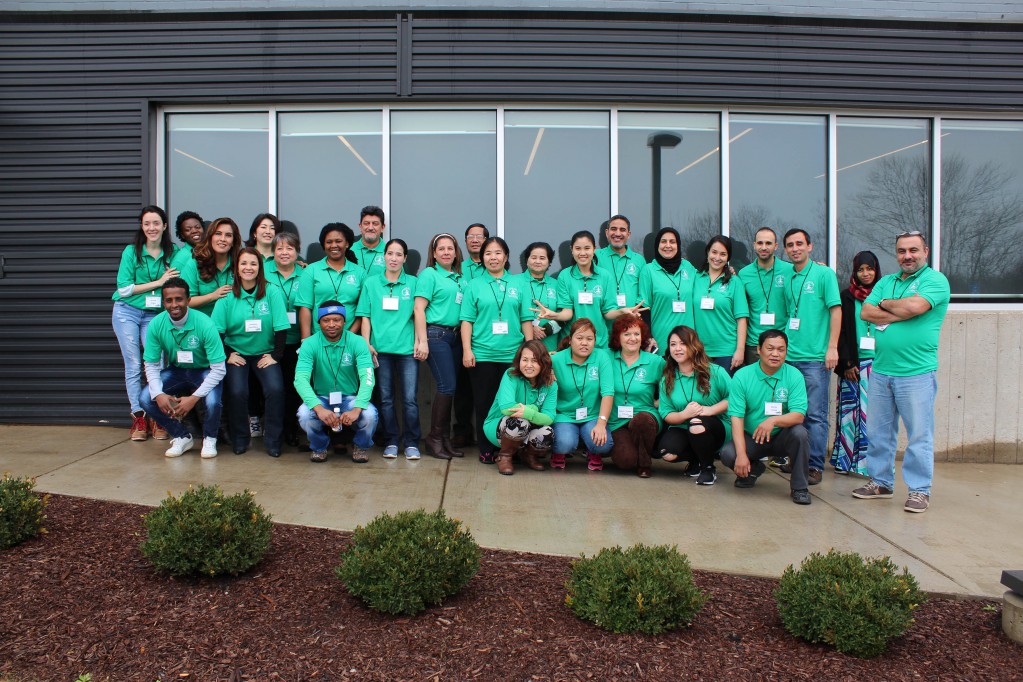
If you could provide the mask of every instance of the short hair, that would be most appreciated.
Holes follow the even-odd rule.
[[[926,248],[928,244],[926,236],[922,231],[915,230],[901,233],[897,235],[895,240],[896,246],[901,239],[905,238],[916,237],[920,238]]]
[[[452,264],[452,270],[461,275],[461,264],[463,260],[463,256],[457,239],[451,233],[440,233],[435,235],[431,240],[427,256],[426,268],[433,268],[436,264],[435,251],[440,240],[445,238],[451,240],[454,246],[455,254],[455,258]]]
[[[340,222],[334,222],[324,225],[319,234],[319,243],[321,247],[325,249],[326,238],[329,233],[336,231],[341,233],[347,243],[346,254],[346,259],[351,262],[358,263],[358,258],[351,249],[355,241],[354,233],[351,228],[344,223]]]
[[[757,344],[758,348],[763,346],[764,343],[772,338],[780,338],[784,340],[787,347],[788,344],[788,339],[787,335],[784,331],[777,329],[767,329],[759,335]]]
[[[567,334],[562,338],[558,345],[558,350],[562,350],[569,347],[571,343],[571,338],[580,331],[587,328],[596,336],[596,328],[593,322],[589,318],[583,317],[577,319],[570,327]]]
[[[162,292],[168,289],[180,288],[185,290],[186,298],[190,298],[190,288],[188,283],[181,277],[172,277],[165,281],[161,288],[161,298],[162,296]]]
[[[317,310],[311,311],[313,316],[317,319],[317,326],[322,322],[322,318],[318,318],[318,309],[320,308],[336,306],[346,310],[346,314],[341,317],[347,321],[349,315],[347,314],[348,308],[345,304],[333,299],[318,303]]]
[[[186,220],[193,219],[197,220],[205,230],[205,222],[199,214],[193,211],[182,211],[177,217],[175,223],[176,234],[180,241],[184,242],[185,240],[183,233],[183,225]]]
[[[555,253],[553,248],[549,243],[536,241],[529,244],[520,255],[521,265],[524,271],[528,270],[527,263],[529,257],[534,250],[540,248],[544,249],[548,258],[549,264],[553,264]]]
[[[605,229],[609,226],[611,221],[617,220],[621,220],[625,222],[628,228],[631,232],[631,223],[629,219],[625,216],[621,214],[617,214],[612,216],[608,220]]]
[[[386,224],[385,213],[380,207],[374,205],[370,205],[362,208],[360,212],[360,223],[367,216],[373,216],[379,218],[382,224]]]
[[[620,338],[624,332],[633,327],[638,327],[641,334],[641,348],[647,345],[647,341],[651,338],[650,330],[645,321],[638,315],[631,313],[624,313],[615,319],[610,334],[608,344],[609,348],[614,351],[620,351],[622,348]]]
[[[777,242],[778,238],[777,232],[773,228],[766,226],[761,226],[755,231],[754,236],[754,240],[761,231],[769,231],[774,238],[775,242]]]
[[[468,226],[465,231],[464,236],[468,237],[470,231],[474,228],[478,227],[483,229],[483,235],[485,239],[490,237],[489,231],[486,226],[481,223],[473,223]]]
[[[275,250],[277,245],[281,243],[286,243],[293,247],[296,251],[300,253],[301,247],[301,240],[298,234],[290,232],[285,232],[281,231],[276,234],[271,244],[271,249]]]
[[[782,242],[783,246],[786,243],[790,236],[794,235],[798,233],[802,233],[805,237],[808,245],[812,245],[812,241],[810,235],[805,229],[796,227],[797,228],[792,228],[787,231],[784,236]]]
[[[535,380],[529,380],[530,384],[535,387],[551,385],[554,381],[553,366],[550,353],[542,341],[534,339],[534,340],[525,341],[521,344],[514,357],[509,373],[513,376],[525,378],[519,369],[519,365],[523,351],[530,350],[541,368]]]

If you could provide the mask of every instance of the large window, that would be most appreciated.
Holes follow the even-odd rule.
[[[893,119],[840,117],[838,121],[837,148],[838,218],[837,222],[838,252],[837,272],[843,287],[850,278],[854,254],[868,249],[878,256],[883,274],[893,273],[898,266],[894,258],[894,242],[896,234],[917,230],[929,235],[931,222],[931,163],[930,122],[923,119]]]
[[[167,207],[171,220],[179,213],[186,210],[196,211],[208,221],[225,216],[233,218],[247,235],[247,229],[255,215],[266,211],[269,205],[268,120],[266,113],[225,113],[221,114],[170,114],[167,118],[167,139],[165,151],[167,162]]]
[[[560,257],[562,267],[570,263],[566,244],[575,231],[587,229],[597,235],[601,224],[610,216],[609,141],[609,112],[510,111],[505,114],[505,235],[512,252],[512,269],[516,272],[519,254],[532,241],[550,242]],[[558,264],[553,264],[552,272],[559,270]]]
[[[359,208],[366,205],[380,205],[382,201],[382,150],[381,111],[363,112],[305,112],[281,113],[278,118],[278,211],[280,217],[294,226],[302,238],[303,252],[318,256],[317,241],[320,229],[329,222],[344,222],[356,229]]]
[[[707,239],[720,233],[720,115],[714,114],[639,112],[622,112],[618,121],[619,159],[619,211],[630,218],[634,242],[642,241],[642,251],[648,260],[654,253],[653,235],[662,227],[674,227],[682,235],[688,258],[701,260]],[[633,246],[640,251],[640,243]]]
[[[962,294],[981,299],[1009,296],[1023,299],[1023,251],[1019,246],[1023,241],[1023,122],[989,122],[944,120],[941,129],[941,250],[940,267],[949,279],[954,294]]]
[[[800,116],[733,114],[730,118],[730,234],[734,243],[733,261],[743,266],[757,257],[752,247],[757,229],[764,226],[773,227],[778,234],[778,255],[784,256],[782,238],[787,230],[799,227],[811,234],[814,258],[826,262],[828,251],[827,191],[827,122],[824,116]]]

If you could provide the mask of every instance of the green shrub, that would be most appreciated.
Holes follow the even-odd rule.
[[[592,558],[582,558],[573,562],[571,578],[567,584],[566,604],[580,617],[613,632],[639,632],[654,634],[687,626],[699,611],[705,600],[703,593],[696,587],[688,558],[673,546],[647,546],[640,544],[624,550],[620,547],[605,548]]]
[[[354,532],[352,545],[341,553],[342,563],[334,572],[351,593],[361,599],[372,609],[391,614],[414,614],[460,591],[479,570],[480,549],[469,532],[461,527],[460,522],[449,518],[441,511],[428,513],[421,509],[391,515],[384,513]]]
[[[14,546],[45,531],[42,524],[46,517],[44,511],[48,501],[48,496],[40,496],[33,492],[35,481],[30,478],[15,478],[6,473],[0,483],[0,549],[6,549]]]
[[[203,485],[189,490],[179,497],[170,496],[145,517],[147,536],[140,549],[156,568],[176,576],[206,575],[211,576],[240,574],[258,564],[270,547],[272,526],[269,516],[254,501],[252,492],[247,491],[226,497],[220,487]]]
[[[927,598],[919,589],[915,578],[904,568],[901,573],[889,557],[863,559],[857,553],[844,553],[831,550],[825,556],[815,552],[805,559],[797,571],[790,565],[785,571],[775,594],[782,623],[789,633],[814,643],[827,643],[844,653],[865,658],[877,656],[884,651],[889,640],[903,634],[913,624],[912,611]]]

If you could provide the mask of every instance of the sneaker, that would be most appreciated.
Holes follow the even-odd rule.
[[[808,476],[808,485],[817,485],[821,483],[822,479],[822,472],[817,469],[809,469]]]
[[[147,419],[149,431],[154,439],[159,440],[167,440],[170,438],[169,433],[154,420],[150,418]]]
[[[751,462],[751,469],[749,475],[744,478],[737,477],[734,484],[738,488],[751,488],[755,486],[758,478],[766,471],[766,467],[762,461],[758,460]]]
[[[133,441],[145,441],[148,437],[148,431],[145,416],[143,412],[138,412],[133,414],[132,419],[132,425],[130,428],[130,439]]]
[[[415,461],[421,459],[421,454],[418,448],[414,446],[411,446],[406,448],[404,453],[406,460]]]
[[[807,489],[791,490],[791,498],[793,502],[799,505],[810,505],[812,500],[810,495]]]
[[[907,512],[918,513],[926,512],[929,506],[929,495],[918,492],[910,492],[903,509]]]
[[[701,472],[701,468],[700,463],[694,460],[689,462],[686,468],[683,473],[683,476],[693,478],[699,476]]]
[[[566,463],[566,458],[564,454],[552,453],[550,459],[550,465],[552,469],[565,469]]]
[[[170,441],[170,446],[165,452],[165,456],[169,458],[179,457],[193,447],[193,439],[191,435],[180,438],[175,438]]]
[[[712,466],[700,470],[696,483],[698,485],[711,486],[715,484],[716,480],[716,468]]]
[[[395,445],[389,445],[384,448],[383,457],[387,459],[393,459],[397,458],[398,454],[398,447]]]
[[[480,463],[487,464],[495,464],[495,454],[493,451],[485,450],[481,450],[479,455],[479,459]]]
[[[217,455],[217,438],[213,437],[204,437],[203,439],[201,452],[200,454],[201,458],[208,459],[215,458]]]
[[[882,486],[873,481],[865,485],[852,491],[852,497],[860,499],[884,499],[893,497],[893,490]]]
[[[603,462],[601,456],[597,454],[593,453],[587,453],[587,460],[588,458],[587,466],[590,471],[601,471],[603,468]]]
[[[356,463],[367,463],[369,458],[367,450],[353,444],[352,461]]]
[[[249,416],[249,423],[250,435],[252,438],[261,437],[263,434],[260,419],[258,416]]]
[[[770,462],[770,466],[780,468],[787,466],[789,463],[789,458],[786,456],[776,456],[771,458]],[[784,473],[791,473],[788,471]]]
[[[309,458],[311,462],[321,463],[327,461],[328,456],[328,452],[326,450],[312,451]]]

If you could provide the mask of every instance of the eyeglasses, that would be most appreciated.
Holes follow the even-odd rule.
[[[895,239],[897,240],[907,237],[912,237],[916,236],[920,237],[924,237],[923,232],[915,230],[901,233],[896,235]]]

